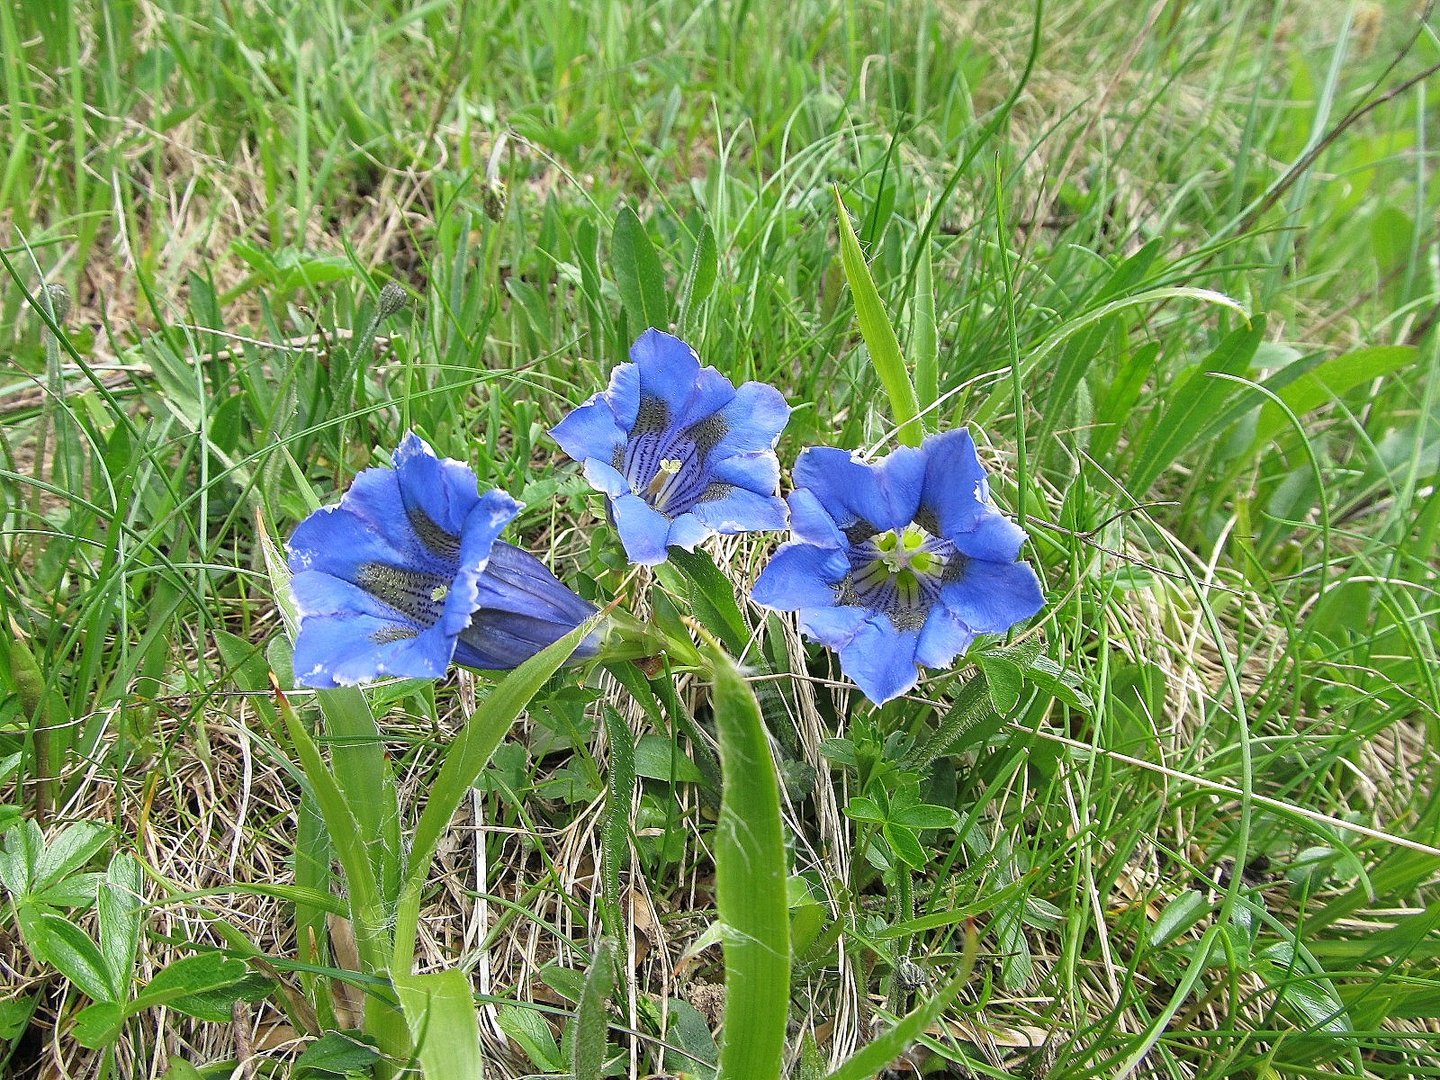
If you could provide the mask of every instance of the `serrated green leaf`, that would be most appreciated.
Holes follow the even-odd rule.
[[[105,887],[99,891],[97,898],[98,923],[101,954],[117,988],[124,990],[129,987],[133,978],[143,916],[143,871],[134,856],[121,852],[113,857],[105,875]]]
[[[38,911],[23,903],[19,908],[19,919],[23,936],[32,954],[39,960],[56,969],[96,1002],[114,1001],[118,995],[98,946],[78,927],[68,920],[52,912]]]
[[[935,804],[922,803],[917,805],[893,807],[890,816],[892,822],[915,830],[954,829],[959,825],[960,815],[951,808]]]
[[[984,673],[990,700],[996,712],[1002,716],[1008,716],[1018,707],[1024,688],[1024,676],[1019,666],[1003,657],[992,654],[983,654],[977,658],[979,665]]]
[[[108,827],[89,821],[81,821],[68,826],[46,844],[34,866],[34,879],[32,887],[37,892],[46,890],[82,868],[109,842],[112,834]]]
[[[111,1002],[96,1002],[83,1009],[77,1014],[70,1035],[81,1045],[91,1049],[101,1049],[113,1043],[119,1037],[127,1014],[118,1004]]]
[[[307,1070],[314,1070],[343,1075],[368,1069],[378,1060],[379,1055],[374,1047],[350,1035],[339,1032],[328,1032],[315,1042],[311,1043],[296,1061],[294,1067],[297,1076]]]

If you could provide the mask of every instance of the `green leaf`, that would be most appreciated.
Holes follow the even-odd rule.
[[[707,221],[702,224],[690,265],[680,295],[680,319],[682,324],[692,316],[695,307],[703,303],[712,291],[718,275],[718,256],[715,235]]]
[[[1137,498],[1143,496],[1155,479],[1198,440],[1212,417],[1222,411],[1227,400],[1240,391],[1234,382],[1210,377],[1212,372],[1234,375],[1245,375],[1263,338],[1265,326],[1264,319],[1257,316],[1250,325],[1229,333],[1208,357],[1175,389],[1167,394],[1167,405],[1136,453],[1125,479],[1127,489]]]
[[[46,844],[34,866],[34,890],[38,892],[46,890],[83,867],[111,840],[112,832],[108,827],[89,821],[81,821],[67,827]]]
[[[664,735],[648,734],[641,737],[636,747],[635,758],[636,775],[650,779],[675,783],[701,783],[702,777],[701,772],[688,755]]]
[[[37,959],[53,967],[96,1002],[114,1001],[118,995],[103,957],[95,943],[78,927],[68,920],[52,912],[38,911],[24,904],[19,906],[19,920],[26,944]]]
[[[457,969],[447,969],[439,972],[421,975],[393,975],[392,980],[408,1025],[424,1075],[430,1080],[446,1080],[450,1078],[484,1078],[484,1068],[476,1010],[469,983],[464,973]]]
[[[664,272],[643,224],[631,208],[625,207],[617,215],[612,241],[613,268],[623,303],[637,337],[639,331],[650,327],[665,330],[669,327],[669,306]]]
[[[44,836],[37,822],[28,818],[11,826],[6,832],[3,844],[0,848],[0,883],[18,899],[29,895],[34,879],[34,869],[44,848]]]
[[[970,973],[967,965],[965,970],[885,1032],[872,1040],[828,1076],[825,1080],[870,1080],[884,1072],[888,1065],[911,1047],[939,1019],[969,981]]]
[[[169,1061],[169,1066],[162,1080],[206,1080],[199,1070],[192,1064],[182,1059],[171,1057]]]
[[[670,558],[660,569],[663,578],[667,573],[666,567],[673,564],[689,582],[687,593],[694,615],[706,629],[716,636],[732,654],[739,655],[745,652],[751,633],[737,602],[733,583],[715,564],[709,555],[702,551],[689,552],[676,548],[670,551]]]
[[[121,1032],[127,1013],[115,1002],[96,1002],[81,1010],[76,1016],[71,1035],[81,1045],[91,1049],[102,1049],[115,1042]]]
[[[892,413],[899,430],[899,440],[907,446],[919,446],[923,439],[923,429],[918,419],[919,406],[894,329],[873,281],[837,186],[834,193],[839,223],[842,266],[854,301],[858,323],[873,365],[890,400]]]
[[[135,1008],[150,1007],[171,1002],[176,999],[232,986],[246,979],[251,972],[243,961],[219,953],[209,952],[183,957],[161,970],[135,999]]]
[[[958,827],[960,820],[959,814],[951,808],[936,804],[922,803],[915,805],[892,808],[890,819],[893,823],[917,830],[952,829]]]
[[[127,853],[116,853],[106,872],[104,888],[98,891],[97,902],[101,954],[117,989],[122,990],[121,997],[125,997],[134,975],[142,921],[143,897],[143,872],[137,860]]]
[[[1297,415],[1302,415],[1362,385],[1395,372],[1419,359],[1420,351],[1412,346],[1389,345],[1360,349],[1331,359],[1319,364],[1278,390],[1278,397]],[[1257,450],[1290,425],[1284,410],[1272,401],[1262,407],[1252,444]]]
[[[914,831],[887,820],[882,827],[882,832],[893,853],[909,866],[915,869],[922,869],[928,864],[929,860]]]
[[[502,1031],[519,1045],[536,1067],[548,1074],[562,1074],[567,1065],[545,1019],[534,1009],[508,1005],[498,1009],[496,1019]]]
[[[622,875],[630,867],[631,849],[630,811],[636,783],[636,751],[632,735],[625,720],[614,708],[606,707],[604,711],[605,724],[610,748],[609,769],[602,843],[602,894],[600,910],[604,932],[618,936],[624,934],[625,922],[620,903]]]
[[[22,994],[20,996],[0,1001],[0,1042],[12,1042],[27,1028],[38,1002],[38,997],[34,994]]]
[[[396,956],[390,970],[408,973],[412,959],[420,893],[428,879],[435,851],[458,807],[467,796],[491,757],[522,711],[594,628],[598,615],[521,664],[496,685],[448,747],[439,773],[433,783],[412,839],[409,869],[403,890],[395,941]]]
[[[344,1075],[369,1069],[380,1057],[375,1048],[349,1035],[339,1032],[328,1032],[318,1040],[310,1044],[295,1063],[294,1070],[297,1077],[308,1070]]]
[[[915,389],[918,407],[922,410],[934,405],[939,398],[938,337],[936,320],[931,247],[930,243],[922,243],[916,267],[916,288],[914,300],[914,318],[911,342],[911,354],[913,358]],[[938,417],[931,415],[929,427],[938,427]]]
[[[875,800],[868,796],[853,796],[847,802],[844,809],[845,814],[853,820],[866,822],[881,823],[887,820],[887,816]]]
[[[1210,902],[1198,890],[1186,890],[1165,906],[1151,931],[1150,940],[1152,946],[1164,946],[1194,925],[1212,909]]]
[[[790,957],[786,861],[776,770],[757,701],[730,658],[711,648],[715,719],[722,764],[722,801],[714,841],[717,907],[724,930],[726,1005],[719,1071],[720,1080],[776,1080],[780,1076],[789,1011]]]
[[[606,1010],[614,977],[614,947],[609,939],[602,939],[596,951],[576,1015],[571,1043],[571,1073],[574,1080],[601,1080],[607,1055],[609,1022]]]
[[[1024,687],[1024,676],[1019,666],[1003,657],[990,654],[983,654],[978,657],[978,663],[984,673],[990,700],[996,712],[1003,717],[1012,714],[1019,705]]]

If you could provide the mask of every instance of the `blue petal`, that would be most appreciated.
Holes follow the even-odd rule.
[[[318,509],[299,524],[288,543],[290,568],[294,571],[316,570],[353,580],[359,566],[366,562],[380,562],[395,565],[421,564],[428,572],[446,572],[445,563],[421,543],[407,515],[396,469],[376,467],[359,472],[338,506]]]
[[[497,671],[511,669],[574,629],[595,613],[596,608],[571,591],[539,560],[521,548],[499,541],[492,551],[490,561],[479,580],[479,608],[469,626],[461,633],[455,656],[458,663]],[[593,656],[599,649],[600,631],[587,636],[571,659],[578,660]]]
[[[618,422],[608,394],[597,394],[573,410],[550,430],[550,434],[571,458],[578,461],[596,459],[608,463],[613,459],[616,450],[625,444],[625,432]],[[634,425],[633,411],[626,427]],[[638,394],[635,403],[638,409]]]
[[[958,532],[970,531],[987,508],[980,495],[986,474],[977,457],[973,439],[966,428],[928,436],[921,447],[925,457],[925,472],[920,502],[921,507],[938,521],[938,534],[949,537]]]
[[[865,609],[853,606],[803,608],[799,612],[800,628],[808,638],[837,651],[843,649],[850,643],[871,614]]]
[[[478,603],[481,608],[505,610],[528,615],[564,626],[556,638],[573,629],[598,610],[566,586],[535,556],[509,543],[496,542],[489,563],[480,577]]]
[[[298,684],[318,688],[350,685],[386,676],[439,678],[448,666],[455,641],[438,627],[422,630],[348,582],[316,572],[302,572],[291,581],[303,617],[294,652],[294,668]]]
[[[338,616],[361,615],[390,622],[399,627],[414,627],[415,623],[359,586],[324,572],[305,571],[293,575],[290,585],[303,630],[307,619],[313,616]]]
[[[1004,563],[1014,562],[1027,537],[1024,531],[998,511],[987,506],[970,531],[945,534],[963,554],[971,558]]]
[[[693,514],[686,512],[672,519],[667,540],[667,546],[674,546],[691,551],[712,534],[712,530]]]
[[[1044,599],[1037,576],[1028,563],[1003,563],[971,558],[966,564],[959,580],[946,585],[941,591],[940,600],[957,620],[975,633],[1002,633],[1015,624],[1031,617],[1043,607]]]
[[[618,497],[632,492],[629,483],[619,471],[609,464],[593,458],[585,461],[583,472],[588,482],[596,489],[612,497]]]
[[[791,492],[787,499],[789,505],[791,530],[797,538],[824,547],[847,548],[848,542],[833,519],[811,492],[804,490],[796,490]]]
[[[751,592],[752,601],[765,607],[786,611],[834,606],[836,597],[835,585],[841,581],[849,570],[849,561],[841,550],[792,541],[781,546],[760,574]]]
[[[735,455],[710,463],[707,469],[709,481],[735,485],[762,495],[774,495],[779,483],[779,463],[774,451],[764,450],[755,452]]]
[[[640,395],[658,397],[668,408],[671,431],[677,431],[724,408],[736,396],[733,384],[712,367],[701,368],[698,357],[690,346],[670,334],[652,328],[645,331],[631,348],[630,355],[636,366]]]
[[[499,489],[492,489],[479,498],[465,520],[455,575],[446,595],[445,605],[437,626],[453,637],[467,626],[478,604],[479,579],[493,553],[499,534],[523,507],[520,503]]]
[[[720,412],[726,423],[726,433],[711,452],[712,461],[736,454],[774,449],[782,429],[786,426],[791,411],[783,396],[772,386],[757,382],[747,382],[736,390],[734,397]]]
[[[931,609],[926,622],[921,631],[916,653],[917,662],[928,668],[947,668],[967,649],[976,636],[972,629],[963,623],[942,603],[937,603]]]
[[[916,448],[900,447],[876,463],[866,464],[847,451],[825,447],[811,447],[801,452],[794,469],[795,486],[810,491],[840,527],[844,528],[861,520],[880,531],[903,527],[912,521],[918,506],[924,476],[925,456]]]
[[[289,568],[296,573],[313,570],[353,581],[362,564],[376,562],[393,565],[407,563],[411,557],[410,543],[402,539],[399,546],[371,522],[359,516],[343,504],[317,510],[299,524],[287,544]],[[366,471],[393,474],[393,470],[377,469]],[[396,488],[395,506],[403,513]]]
[[[723,534],[784,529],[786,521],[786,504],[773,494],[762,495],[738,486],[732,486],[725,495],[697,503],[690,512],[706,529]]]
[[[637,495],[625,494],[611,501],[617,530],[629,561],[642,565],[655,565],[666,561],[671,520],[653,508]]]
[[[989,504],[985,470],[978,459],[973,441],[968,431],[964,428],[926,438],[922,448],[926,456],[926,469],[920,503],[921,511],[933,517],[934,532],[953,541],[969,557],[1009,563],[1015,559],[1026,537],[1023,531]]]
[[[439,459],[427,443],[412,432],[406,435],[393,455],[396,477],[407,518],[422,543],[428,539],[426,519],[451,537],[459,537],[466,518],[478,498],[478,483],[475,473],[468,465],[453,459]]]
[[[915,659],[920,631],[898,631],[885,615],[875,614],[863,621],[849,642],[839,650],[842,670],[874,704],[881,705],[913,687],[919,678]]]

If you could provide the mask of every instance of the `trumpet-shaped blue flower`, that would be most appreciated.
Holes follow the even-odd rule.
[[[793,540],[782,545],[758,579],[751,595],[758,604],[778,610],[797,611],[805,634],[838,652],[842,669],[872,701],[879,705],[909,690],[918,680],[918,667],[948,667],[979,634],[999,633],[1038,612],[1044,604],[1039,582],[1028,563],[1015,561],[1026,534],[989,504],[986,477],[966,429],[929,436],[919,448],[902,447],[872,465],[844,450],[820,447],[803,450],[794,469],[796,489],[789,497]]]
[[[618,365],[606,389],[572,411],[550,432],[569,456],[583,463],[586,480],[607,495],[609,511],[630,562],[647,565],[665,562],[670,545],[691,550],[709,535],[784,528],[785,506],[776,494],[779,470],[774,448],[790,411],[777,389],[752,381],[737,388],[713,366],[702,367],[694,351],[678,338],[651,328],[631,348],[632,363]]]
[[[535,558],[496,539],[522,505],[499,489],[479,494],[475,472],[459,461],[438,458],[424,441],[411,432],[393,454],[394,467],[362,470],[338,506],[318,510],[299,524],[288,545],[293,591],[301,622],[293,656],[297,682],[316,688],[350,685],[384,676],[439,678],[453,658],[467,665],[498,669],[513,667],[579,625],[596,610],[565,587]],[[596,644],[588,639],[578,656],[594,655]]]

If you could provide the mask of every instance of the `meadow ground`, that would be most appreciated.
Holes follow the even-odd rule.
[[[788,1076],[1225,1078],[1440,1076],[1440,669],[1436,665],[1440,444],[1440,281],[1434,165],[1440,49],[1429,6],[1402,0],[1056,0],[1040,6],[899,0],[680,3],[21,0],[0,6],[0,829],[0,1075],[23,1077],[393,1076],[407,1033],[428,1076],[465,1076],[481,1046],[486,1076],[716,1074],[750,1080],[742,1048],[781,1038]],[[647,324],[671,328],[731,378],[772,382],[794,406],[779,460],[815,443],[884,453],[897,444],[893,412],[842,268],[838,190],[935,429],[970,426],[1000,508],[1024,527],[1048,604],[1028,626],[876,709],[825,652],[745,598],[779,536],[729,537],[653,573],[628,567],[598,497],[545,431],[598,388]],[[266,546],[391,452],[408,429],[528,505],[508,532],[587,596],[623,604],[687,640],[691,615],[743,661],[744,682],[708,651],[502,683],[465,673],[329,697],[271,690],[289,655]],[[779,770],[778,804],[761,756],[737,770],[736,747],[762,731]],[[402,950],[414,926],[413,976],[381,946]],[[770,855],[786,882],[764,907]],[[379,310],[386,283],[405,289],[399,310]]]

